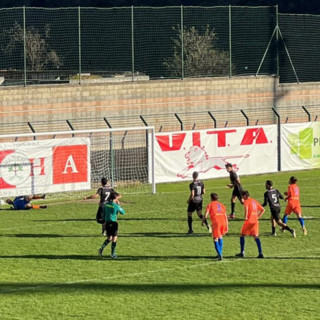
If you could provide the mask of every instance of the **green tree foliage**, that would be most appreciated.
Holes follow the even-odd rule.
[[[190,29],[183,27],[183,34],[179,25],[178,27],[172,27],[177,34],[177,38],[173,38],[174,46],[174,51],[173,56],[166,59],[164,64],[167,69],[169,74],[173,77],[182,77],[182,46],[183,44],[184,72],[185,77],[208,76],[221,76],[229,74],[229,52],[217,49],[217,34],[207,26],[203,34],[200,34],[198,30],[194,27],[190,27]]]
[[[59,68],[62,64],[61,58],[58,55],[55,50],[52,50],[47,42],[50,37],[50,28],[47,24],[44,28],[43,34],[41,34],[39,30],[32,26],[26,29],[25,36],[23,28],[19,23],[15,22],[14,26],[10,29],[3,32],[4,36],[8,37],[8,42],[3,50],[5,53],[10,55],[14,52],[18,50],[22,55],[24,51],[20,49],[24,47],[24,41],[25,39],[26,51],[27,68],[32,71],[39,71],[43,70],[47,68]]]

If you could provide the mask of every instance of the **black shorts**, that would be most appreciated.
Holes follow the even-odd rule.
[[[96,215],[96,222],[100,224],[102,224],[105,222],[102,220],[102,216],[103,210],[104,208],[100,206],[99,205]]]
[[[197,211],[197,212],[202,210],[202,202],[203,204],[202,200],[201,202],[194,203],[196,202],[190,201],[190,203],[189,203],[187,211],[190,212],[192,212]]]
[[[274,221],[279,221],[281,219],[280,216],[280,209],[275,209],[271,210],[271,215],[272,219],[276,220]]]
[[[232,197],[235,197],[236,196],[241,202],[242,198],[242,194],[241,196],[242,190],[242,188],[234,187],[232,194]]]
[[[106,229],[107,235],[108,237],[113,236],[117,236],[118,234],[118,223],[116,222],[115,222],[110,221],[106,222]]]

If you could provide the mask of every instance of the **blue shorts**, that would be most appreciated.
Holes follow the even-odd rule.
[[[16,197],[13,202],[14,202],[14,209],[17,210],[25,210],[30,208],[26,207],[26,205],[30,202],[26,200],[26,197]]]

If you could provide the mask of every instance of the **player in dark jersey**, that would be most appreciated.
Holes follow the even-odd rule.
[[[264,201],[262,205],[264,208],[268,203],[269,205],[271,214],[272,234],[272,235],[276,236],[276,224],[277,224],[282,228],[289,231],[295,239],[296,235],[295,230],[290,228],[290,227],[281,221],[280,216],[280,209],[281,211],[280,203],[280,199],[284,199],[283,195],[279,192],[279,190],[273,188],[273,183],[271,180],[267,180],[265,184],[265,186],[267,190],[264,194]]]
[[[233,190],[231,198],[231,212],[229,216],[227,216],[231,219],[235,218],[235,205],[236,199],[237,197],[242,205],[243,203],[242,195],[243,188],[240,181],[240,177],[238,175],[235,171],[231,163],[227,163],[225,166],[228,173],[229,173],[230,177],[230,181],[231,183],[227,185],[228,188],[232,188]]]
[[[187,201],[188,206],[187,210],[188,220],[188,228],[189,226],[188,234],[193,234],[192,221],[193,223],[192,214],[195,210],[202,221],[203,216],[202,213],[202,206],[203,200],[202,195],[205,194],[205,189],[204,185],[202,181],[198,180],[199,173],[197,172],[193,172],[193,181],[189,186],[190,191],[190,195]],[[211,234],[211,228],[206,219],[205,218],[204,223]]]
[[[116,252],[116,248],[118,235],[118,226],[117,217],[118,213],[124,215],[125,211],[119,204],[119,200],[120,195],[116,192],[112,192],[109,197],[108,202],[104,206],[103,212],[102,214],[102,218],[105,222],[107,235],[107,238],[99,249],[98,253],[102,258],[102,254],[105,247],[111,242],[111,258],[117,258]]]
[[[104,222],[102,218],[102,214],[104,209],[104,205],[108,202],[111,192],[115,191],[111,188],[111,187],[107,185],[108,181],[106,178],[102,178],[101,181],[101,186],[97,191],[95,194],[83,198],[84,200],[93,199],[100,197],[99,206],[96,215],[96,219],[97,223],[102,224],[102,233],[105,237],[106,235],[106,231],[104,227]]]

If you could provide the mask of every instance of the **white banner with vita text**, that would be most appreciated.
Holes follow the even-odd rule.
[[[225,168],[225,163],[232,163],[239,174],[257,174],[277,171],[277,129],[276,125],[269,125],[265,126],[258,126],[234,128],[213,129],[194,131],[186,131],[167,133],[158,133],[155,137],[155,178],[157,183],[190,180],[194,171],[198,171],[201,179],[205,179],[223,177],[228,175]]]
[[[71,191],[90,189],[90,174],[91,170],[90,165],[90,138],[67,138],[65,139],[38,140],[19,142],[5,143],[1,143],[0,148],[0,197],[5,197],[34,194],[43,193],[49,193]]]

